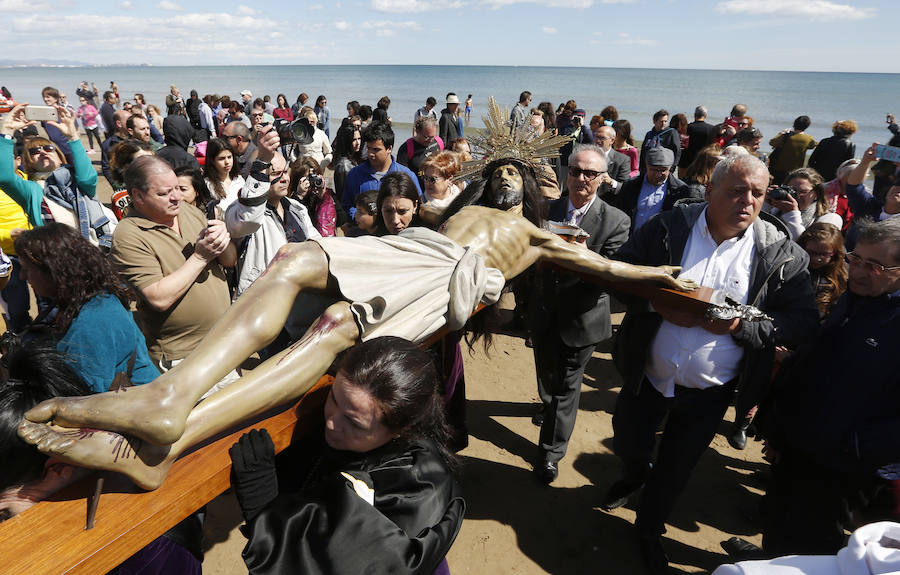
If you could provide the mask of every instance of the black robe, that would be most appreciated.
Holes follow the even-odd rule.
[[[410,443],[395,441],[366,454],[338,452],[325,447],[304,479],[301,490],[282,494],[241,530],[249,539],[242,556],[251,574],[281,574],[285,573],[326,574],[403,573],[431,575],[449,550],[461,526],[465,505],[458,485],[432,442],[419,439]],[[374,489],[374,506],[358,495],[351,483],[341,472],[351,475]]]

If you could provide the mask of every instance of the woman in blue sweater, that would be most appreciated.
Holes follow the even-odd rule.
[[[14,244],[22,266],[21,274],[37,295],[51,299],[57,311],[51,327],[58,338],[57,348],[66,355],[67,360],[95,393],[107,391],[117,373],[131,373],[131,381],[136,384],[148,383],[160,375],[149,358],[144,337],[134,322],[129,307],[133,297],[101,252],[71,227],[58,223],[50,224],[25,232],[16,239]]]

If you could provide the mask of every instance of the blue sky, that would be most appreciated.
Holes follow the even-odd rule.
[[[180,0],[0,0],[0,50],[6,59],[56,58],[98,64],[211,65],[240,64],[425,64],[575,66],[900,72],[900,37],[897,33],[899,0],[356,0],[303,2]]]

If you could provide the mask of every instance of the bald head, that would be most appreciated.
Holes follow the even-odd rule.
[[[156,175],[167,175],[169,172],[174,173],[170,164],[156,156],[152,155],[140,156],[133,160],[126,170],[124,175],[125,185],[131,195],[138,194],[148,189],[148,183],[151,178]]]
[[[132,116],[131,112],[123,110],[119,110],[114,113],[114,120],[117,134],[123,137],[127,136],[127,125],[128,119]]]

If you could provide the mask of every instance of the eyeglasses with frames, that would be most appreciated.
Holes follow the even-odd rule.
[[[433,184],[437,182],[446,179],[442,176],[423,176],[424,182],[428,182]]]
[[[807,250],[807,252],[810,258],[830,259],[834,256],[835,252],[833,251],[822,252]]]
[[[852,252],[848,252],[844,257],[844,258],[848,265],[862,265],[870,273],[877,276],[882,274],[887,271],[892,271],[900,269],[900,266],[887,267],[881,264],[861,257]]]
[[[584,169],[579,168],[575,166],[568,166],[568,175],[576,179],[583,175],[586,181],[591,181],[595,179],[601,175],[608,172],[604,171],[600,171]]]
[[[51,153],[56,151],[56,146],[48,144],[46,145],[41,145],[28,148],[29,154],[33,156],[41,152]]]

